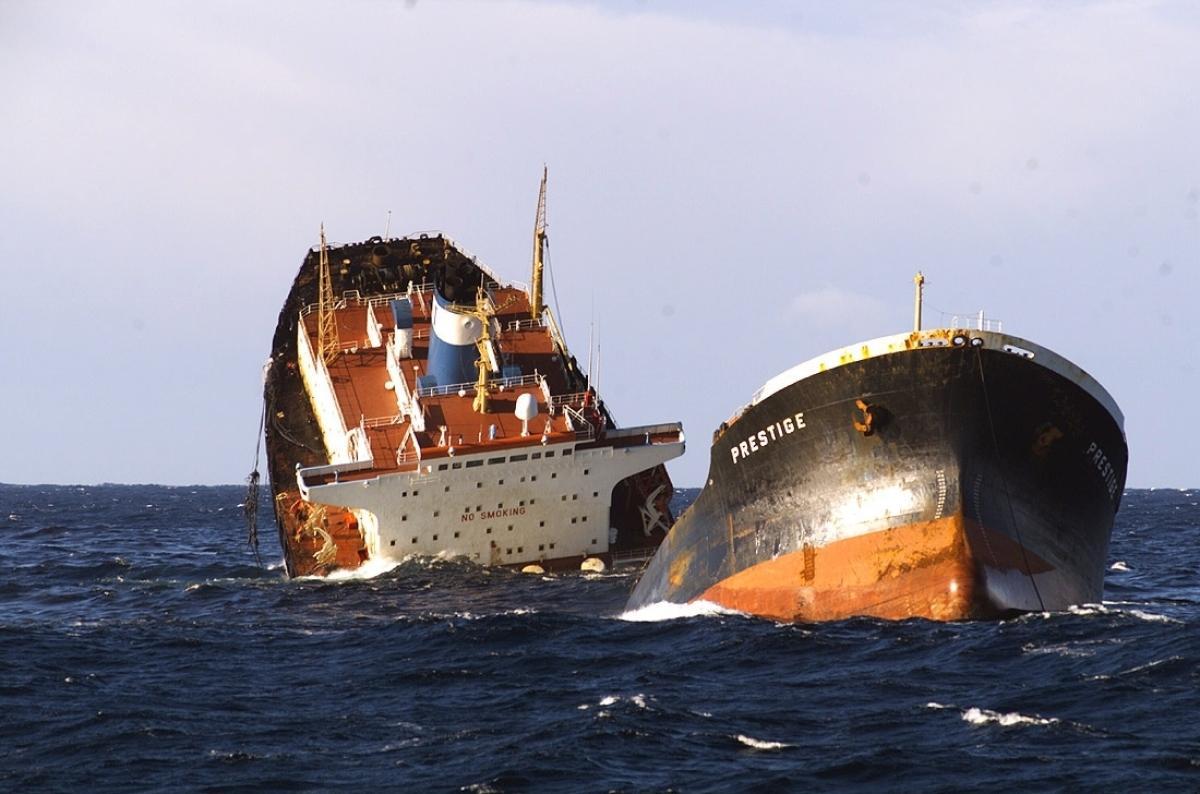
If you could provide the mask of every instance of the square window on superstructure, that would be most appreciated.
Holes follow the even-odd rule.
[[[482,484],[481,482],[477,482],[476,484],[477,488],[482,488]]]
[[[582,517],[582,521],[585,522],[587,522],[588,518],[586,515]]]
[[[544,551],[545,549],[545,544],[539,544],[538,549],[540,551]]]
[[[407,515],[406,514],[402,514],[401,520],[404,521],[408,520],[407,519]]]
[[[544,527],[545,525],[545,521],[543,520],[541,521],[539,521],[539,527]]]
[[[593,494],[593,498],[598,497],[598,491],[594,491]]]
[[[445,486],[444,487],[444,492],[449,492],[451,486],[447,485]]]
[[[531,454],[531,459],[536,460],[541,459],[543,453],[539,452],[535,452]]]
[[[454,538],[458,538],[460,537],[460,533],[459,531],[455,531],[454,534]]]
[[[438,465],[438,471],[443,471],[447,470],[448,466],[448,464],[444,463]]]
[[[486,530],[486,534],[491,534],[492,532],[492,528],[490,527],[489,526]]]
[[[576,524],[578,520],[577,517],[572,517],[571,519],[571,523],[574,524]]]
[[[413,490],[412,495],[415,497],[419,495],[419,491],[417,490]]]
[[[390,541],[390,546],[394,547],[396,545],[396,541],[394,539]]]
[[[557,473],[556,472],[552,472],[551,474],[551,478],[554,479],[557,477]]]
[[[509,458],[511,462],[519,462],[526,461],[528,457],[526,454],[522,454],[518,455],[513,455]]]
[[[530,478],[531,481],[537,481],[537,475],[531,475]]]
[[[517,552],[519,553],[523,553],[523,547],[519,546],[517,548]]]
[[[565,458],[566,456],[570,456],[573,454],[573,450],[569,449],[562,450],[562,454]]]
[[[416,544],[418,542],[418,538],[417,537],[413,537],[411,540],[412,544]]]
[[[506,554],[509,555],[513,554],[512,553],[512,548],[507,548],[506,550]]]
[[[472,468],[479,467],[483,465],[483,460],[472,460],[466,462],[466,468]]]
[[[597,540],[592,538],[591,543],[593,546],[597,545]]]
[[[555,456],[555,451],[551,450],[545,453],[545,457],[547,458],[551,458]]]
[[[434,541],[437,541],[439,536],[436,534],[435,533],[432,537],[433,542]]]
[[[498,485],[503,486],[505,481],[502,479],[501,478],[498,482]]]
[[[586,476],[590,474],[590,469],[586,469],[585,467],[583,474]]]
[[[451,468],[455,470],[463,469],[462,468],[462,463],[460,462],[455,462],[451,464]]]
[[[487,463],[490,465],[502,464],[506,461],[504,457],[494,457],[488,459]]]
[[[555,544],[556,543],[552,542],[548,544],[550,549],[554,549],[555,548]]]

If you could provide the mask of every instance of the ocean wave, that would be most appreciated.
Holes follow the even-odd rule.
[[[400,561],[385,559],[371,559],[355,569],[339,569],[331,572],[325,576],[313,575],[297,577],[295,581],[312,581],[335,582],[360,581],[370,580],[387,573],[402,564]]]
[[[983,725],[994,723],[1004,727],[1020,725],[1049,725],[1059,723],[1060,719],[1026,715],[1016,712],[1003,713],[971,706],[962,713],[962,720],[977,725]]]
[[[620,620],[631,622],[657,622],[695,617],[726,616],[743,616],[745,614],[708,601],[696,601],[682,604],[672,602],[662,601],[624,612],[616,617]]]
[[[733,736],[737,741],[746,746],[758,750],[777,750],[792,747],[795,745],[781,742],[762,740],[741,734]]]
[[[1177,624],[1182,622],[1168,616],[1149,612],[1139,609],[1114,609],[1109,606],[1117,602],[1109,602],[1109,605],[1103,604],[1094,604],[1072,605],[1067,609],[1069,613],[1082,616],[1101,615],[1127,615],[1148,622],[1170,623]]]
[[[1003,727],[1008,727],[1020,725],[1049,725],[1061,722],[1058,718],[1025,715],[1018,712],[999,712],[974,706],[963,709],[955,705],[927,702],[924,707],[936,710],[960,710],[962,720],[975,725],[997,724]]]

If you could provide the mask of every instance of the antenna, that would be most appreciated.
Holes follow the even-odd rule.
[[[389,209],[387,212],[385,227],[385,233],[383,237],[385,241],[389,239],[390,231],[390,224],[392,215],[392,211]]]
[[[334,313],[334,302],[329,263],[327,242],[323,222],[320,228],[320,249],[318,282],[318,357],[328,366],[338,354],[340,346],[336,320]]]
[[[542,279],[544,251],[546,240],[546,194],[548,170],[544,164],[535,219],[533,254],[533,269],[531,282],[530,299],[531,318],[535,320],[539,319],[543,311]]]
[[[914,277],[915,290],[914,303],[914,332],[920,332],[922,324],[923,290],[925,279],[922,272],[919,271]]]
[[[591,302],[591,320],[589,326],[589,338],[587,379],[588,387],[592,387],[593,379],[594,345],[595,333],[595,316],[594,293]]]

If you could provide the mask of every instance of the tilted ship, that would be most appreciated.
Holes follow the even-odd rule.
[[[628,603],[630,610],[657,602],[711,601],[735,610],[784,621],[830,620],[860,615],[894,619],[917,617],[943,620],[989,618],[1024,611],[1061,610],[1072,604],[1100,601],[1112,525],[1123,494],[1128,454],[1121,412],[1108,392],[1083,370],[1049,349],[1002,332],[981,317],[977,326],[921,330],[922,275],[917,276],[914,332],[865,341],[806,361],[768,380],[742,409],[715,431],[706,486],[680,518],[645,570]]]
[[[280,314],[265,379],[265,436],[275,515],[289,576],[355,569],[369,560],[400,560],[413,554],[461,557],[486,565],[538,564],[546,569],[578,566],[585,560],[645,562],[671,525],[671,483],[662,463],[683,453],[685,436],[678,422],[621,429],[568,349],[554,314],[541,298],[546,229],[544,173],[535,224],[532,286],[505,282],[444,234],[432,233],[329,247],[321,230],[321,245],[307,253]]]

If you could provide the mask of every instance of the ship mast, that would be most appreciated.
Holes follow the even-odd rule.
[[[923,292],[923,287],[925,280],[922,272],[919,271],[914,277],[915,290],[914,305],[914,332],[920,332],[922,324]]]
[[[544,250],[547,237],[546,232],[546,203],[547,169],[544,165],[540,187],[535,222],[533,252],[533,260],[530,299],[531,319],[539,320],[543,312],[542,282]]]
[[[334,302],[325,230],[322,222],[320,230],[320,252],[318,280],[318,356],[327,366],[332,363],[339,350],[340,346],[336,320],[334,316]]]

